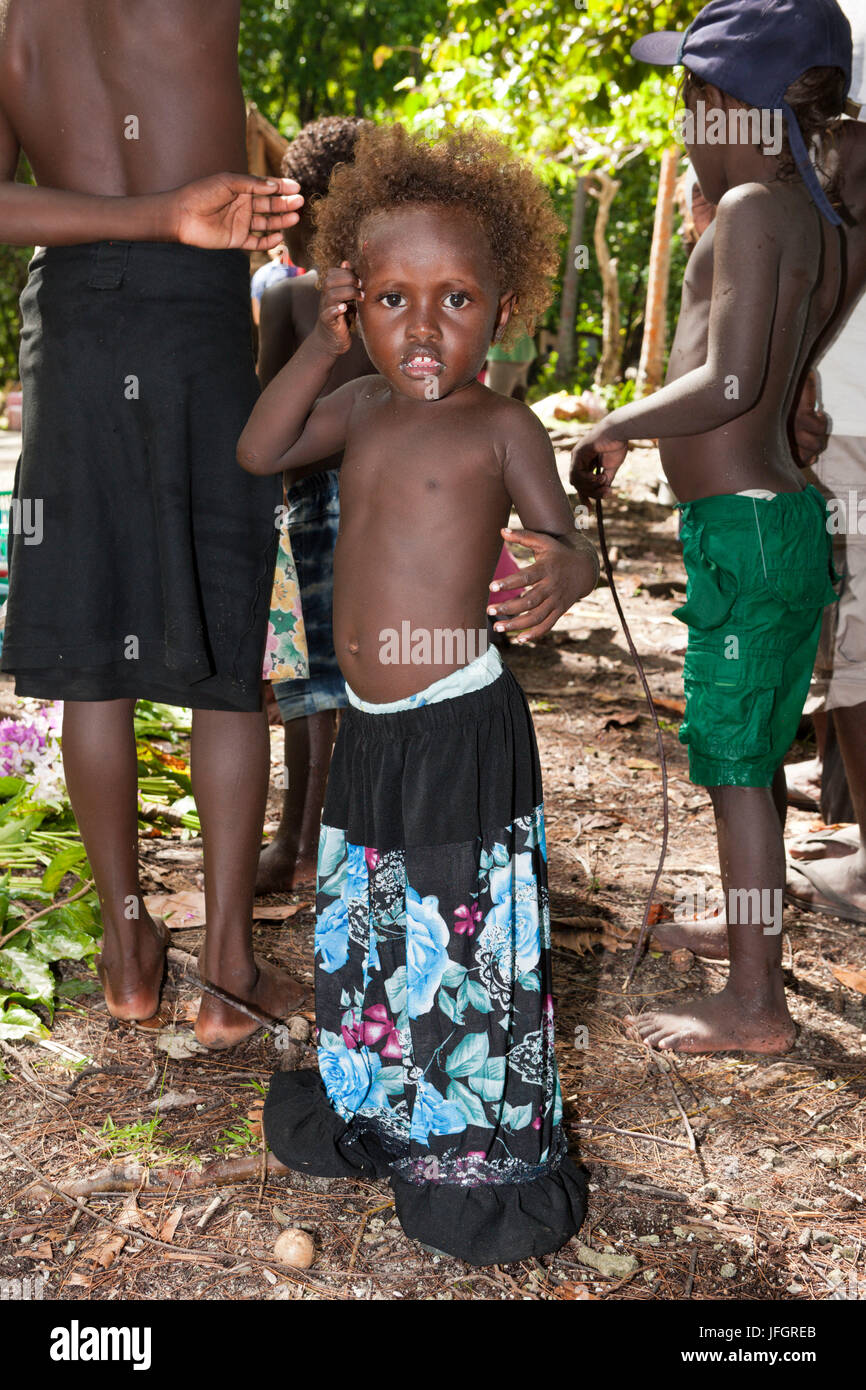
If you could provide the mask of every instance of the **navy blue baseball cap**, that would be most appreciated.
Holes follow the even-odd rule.
[[[839,67],[845,75],[846,94],[852,79],[853,49],[851,25],[835,0],[710,0],[685,32],[659,31],[639,40],[630,50],[636,59],[660,66],[686,65],[691,71],[729,95],[758,109],[783,110],[791,151],[812,198],[828,221],[837,226],[842,223],[826,196],[811,161],[794,112],[783,97],[789,86],[812,67]]]

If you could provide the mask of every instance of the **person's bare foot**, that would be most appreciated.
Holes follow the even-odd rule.
[[[255,889],[256,896],[300,890],[315,890],[317,879],[317,865],[314,858],[307,859],[293,853],[278,837],[261,852],[258,865]]]
[[[723,914],[693,921],[662,921],[653,926],[649,949],[669,952],[680,949],[687,949],[699,957],[717,960],[727,960],[729,952],[726,921]]]
[[[843,858],[855,853],[860,847],[860,836],[856,825],[844,825],[835,829],[827,828],[823,831],[808,834],[790,841],[786,847],[788,856],[793,860],[807,862],[835,858]]]
[[[801,867],[791,862],[785,896],[799,907],[845,918],[845,904],[853,911],[853,920],[860,920],[866,913],[866,850],[862,849],[848,855],[804,862]],[[841,901],[836,901],[821,891],[824,886]],[[811,882],[810,875],[815,875],[816,883]]]
[[[728,986],[718,994],[636,1016],[627,1016],[625,1022],[652,1048],[688,1053],[712,1053],[726,1051],[743,1051],[766,1054],[781,1054],[790,1050],[795,1040],[795,1028],[783,998],[780,1003],[759,1005],[744,1003]]]
[[[816,811],[820,805],[822,785],[822,763],[820,759],[814,758],[802,762],[786,765],[784,769],[787,787],[788,804],[796,808]]]
[[[199,974],[227,993],[276,1020],[287,1020],[308,1001],[311,991],[283,971],[255,955],[256,979],[248,986],[222,971],[212,981],[207,973],[202,951],[199,956]],[[212,1050],[231,1048],[254,1034],[262,1025],[203,990],[195,1031],[196,1040]]]
[[[160,995],[165,971],[166,951],[170,938],[168,929],[162,921],[146,915],[138,924],[134,935],[106,931],[102,950],[94,962],[102,985],[108,1010],[113,1017],[127,1021],[143,1021],[151,1018],[158,1012]]]

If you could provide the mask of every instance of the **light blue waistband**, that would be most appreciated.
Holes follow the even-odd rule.
[[[502,674],[503,666],[498,650],[491,645],[484,654],[471,663],[438,680],[425,689],[401,700],[388,703],[372,703],[361,700],[346,683],[346,693],[351,706],[367,713],[393,713],[448,700],[479,690],[493,683]]]

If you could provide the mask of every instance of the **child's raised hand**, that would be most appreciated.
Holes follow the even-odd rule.
[[[610,494],[613,479],[628,454],[628,442],[610,439],[605,433],[605,422],[601,422],[573,450],[570,480],[583,500],[603,498]]]
[[[321,289],[319,318],[316,327],[317,335],[327,350],[337,355],[345,353],[351,345],[350,323],[358,302],[364,298],[361,282],[348,262],[343,262],[339,268],[331,268],[325,274]]]

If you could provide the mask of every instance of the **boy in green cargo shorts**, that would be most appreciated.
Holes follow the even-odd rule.
[[[679,740],[689,748],[690,779],[699,786],[772,787],[798,726],[809,687],[824,606],[837,598],[831,582],[831,549],[825,500],[814,486],[796,492],[780,494],[773,499],[737,494],[704,498],[683,506],[681,537],[689,582],[687,602],[673,614],[690,627],[684,675],[688,702]]]
[[[683,136],[705,197],[718,206],[717,218],[699,240],[686,271],[681,311],[664,389],[609,415],[575,449],[571,479],[584,497],[604,497],[626,454],[628,439],[658,437],[665,475],[682,506],[688,601],[676,613],[690,628],[685,666],[686,716],[679,736],[689,750],[691,779],[708,788],[715,812],[726,918],[656,928],[661,945],[687,945],[698,954],[730,959],[729,980],[720,994],[652,1011],[629,1021],[649,1045],[687,1052],[785,1052],[795,1041],[781,969],[781,924],[785,874],[783,830],[786,800],[783,760],[797,729],[815,658],[823,609],[835,599],[826,507],[819,492],[805,485],[789,444],[788,422],[813,351],[838,311],[844,256],[837,190],[810,161],[809,146],[822,173],[829,129],[844,108],[852,67],[851,28],[833,0],[710,0],[685,34],[652,34],[633,48],[636,58],[685,67]]]

